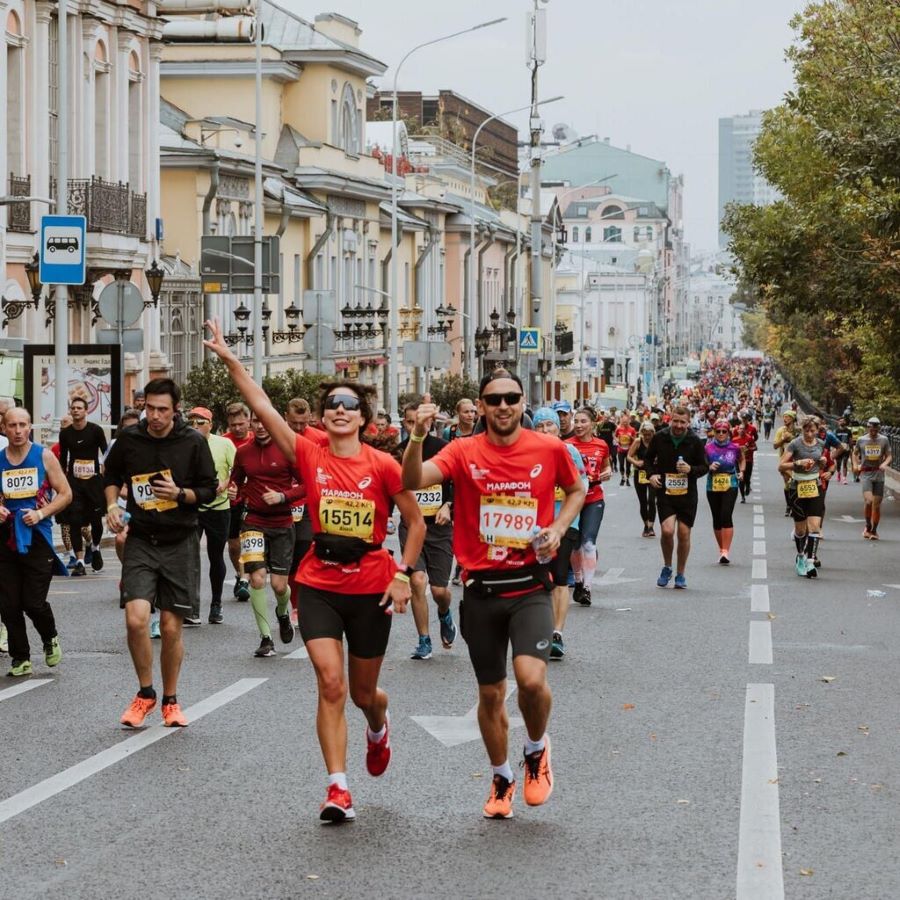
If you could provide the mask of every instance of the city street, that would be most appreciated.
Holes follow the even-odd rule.
[[[658,540],[642,539],[635,492],[610,481],[593,607],[570,609],[564,661],[551,663],[554,794],[545,808],[526,808],[520,789],[511,821],[487,821],[480,814],[491,776],[474,717],[475,685],[462,638],[450,652],[441,650],[432,613],[433,660],[410,661],[415,638],[411,614],[396,618],[382,679],[391,697],[393,764],[382,779],[365,774],[363,718],[351,707],[349,780],[358,819],[343,827],[322,827],[317,819],[326,777],[315,734],[315,682],[299,638],[268,660],[252,657],[258,642],[249,606],[226,598],[224,625],[207,626],[208,586],[204,575],[203,626],[185,630],[186,658],[178,696],[192,724],[185,730],[161,728],[158,710],[144,732],[124,731],[117,721],[136,689],[117,598],[118,566],[110,548],[102,574],[54,581],[51,590],[64,656],[57,671],[46,668],[31,630],[34,678],[0,683],[0,715],[5,761],[0,789],[0,897],[128,898],[451,897],[732,898],[886,898],[900,896],[897,765],[900,604],[900,504],[886,499],[879,543],[861,540],[861,493],[857,484],[830,486],[819,579],[798,579],[774,452],[760,440],[755,494],[736,508],[733,566],[719,567],[705,497],[701,496],[686,592],[655,587],[661,563]],[[511,763],[518,766],[523,733],[511,692]]]

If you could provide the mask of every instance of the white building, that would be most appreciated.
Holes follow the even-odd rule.
[[[69,334],[71,343],[94,343],[96,326],[95,300],[101,288],[116,275],[132,279],[150,299],[143,271],[152,259],[151,231],[159,209],[159,162],[157,130],[159,119],[159,75],[161,20],[146,14],[147,5],[96,0],[90,4],[71,4],[68,22],[69,165],[68,212],[87,216],[87,277],[84,287],[70,288]],[[58,152],[59,70],[57,5],[41,0],[0,0],[6,36],[0,41],[0,105],[5,111],[5,129],[0,144],[0,170],[5,183],[0,193],[13,196],[54,197]],[[45,203],[29,202],[0,206],[0,285],[5,302],[3,336],[43,343],[53,341],[48,307],[24,309],[17,301],[32,300],[24,267],[36,253],[40,216],[51,211]],[[126,359],[126,370],[143,377],[166,366],[152,351],[159,346],[158,317],[151,308],[143,315],[146,353]]]
[[[690,307],[690,337],[689,350],[694,353],[700,353],[705,349],[739,350],[744,348],[742,337],[743,326],[739,310],[730,302],[736,287],[734,279],[729,273],[724,254],[704,254],[692,259],[689,279],[688,292]]]

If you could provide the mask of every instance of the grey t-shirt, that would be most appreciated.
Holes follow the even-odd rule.
[[[817,438],[814,444],[810,445],[806,444],[801,435],[791,441],[786,449],[791,452],[793,461],[811,459],[818,463],[822,456],[825,448],[824,442]],[[798,481],[817,479],[820,471],[818,465],[808,472],[799,470],[792,473],[792,477]]]
[[[866,434],[857,439],[856,448],[863,471],[874,471],[884,462],[890,449],[890,441],[885,435],[879,434],[874,438]]]

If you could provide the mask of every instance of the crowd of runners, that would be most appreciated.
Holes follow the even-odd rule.
[[[788,385],[768,362],[715,360],[690,387],[669,387],[634,410],[573,407],[566,399],[529,411],[519,376],[500,368],[482,378],[477,397],[460,399],[449,423],[427,394],[401,411],[399,428],[375,408],[372,388],[350,381],[323,383],[314,407],[299,397],[279,411],[225,343],[218,323],[210,322],[207,347],[223,361],[241,398],[227,406],[227,432],[213,434],[213,413],[203,405],[182,410],[180,387],[168,378],[151,380],[122,417],[111,445],[77,396],[53,448],[32,444],[29,411],[6,404],[0,413],[6,444],[0,451],[0,650],[10,655],[10,677],[32,673],[26,615],[40,636],[46,666],[59,666],[63,652],[47,595],[52,575],[86,576],[102,569],[104,518],[122,565],[119,599],[138,688],[120,723],[140,728],[159,703],[164,726],[186,726],[176,689],[184,654],[182,629],[201,625],[201,540],[208,560],[208,624],[224,622],[223,594],[231,564],[234,601],[245,602],[260,637],[254,656],[275,657],[271,610],[280,643],[305,642],[319,691],[315,722],[328,780],[319,818],[330,823],[355,818],[347,776],[347,697],[366,720],[366,769],[372,777],[384,774],[392,759],[389,697],[378,682],[394,616],[411,607],[417,636],[410,658],[421,663],[433,657],[429,593],[441,646],[448,651],[463,637],[478,689],[478,721],[493,776],[484,816],[510,818],[519,781],[510,761],[506,695],[509,647],[526,737],[522,751],[522,794],[527,805],[542,805],[553,793],[547,664],[565,658],[564,628],[571,603],[589,606],[603,544],[604,486],[617,476],[627,498],[633,485],[641,538],[659,538],[662,560],[657,586],[688,589],[687,567],[701,489],[706,497],[719,565],[731,565],[736,504],[747,502],[758,445],[771,441],[784,482],[785,514],[793,519],[794,569],[799,577],[816,578],[829,482],[858,479],[863,494],[866,540],[877,540],[890,444],[873,416],[862,429],[844,417],[833,432],[817,417],[799,415]],[[161,697],[154,686],[154,638],[160,640]],[[69,562],[59,556],[51,524],[55,515]],[[397,520],[400,551],[395,556],[385,544]],[[452,584],[464,588],[454,614]]]

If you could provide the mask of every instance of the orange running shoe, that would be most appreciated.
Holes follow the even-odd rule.
[[[343,789],[336,784],[330,784],[328,788],[325,802],[320,805],[320,819],[324,822],[330,822],[336,824],[355,819],[355,812],[352,806],[352,800],[349,790]]]
[[[181,709],[180,704],[176,703],[163,704],[162,708],[163,724],[167,727],[186,727],[188,722]]]
[[[533,806],[537,806],[546,802],[552,794],[553,788],[553,775],[551,765],[551,749],[549,736],[545,736],[545,746],[543,750],[525,756],[522,764],[525,770],[524,797],[526,804]]]
[[[142,726],[147,715],[154,710],[157,704],[156,698],[149,699],[136,695],[129,707],[121,717],[120,722],[124,725],[134,728],[138,728]]]
[[[508,780],[501,775],[494,773],[490,794],[483,808],[483,817],[497,819],[508,819],[513,817],[512,803],[516,792],[516,782]]]

